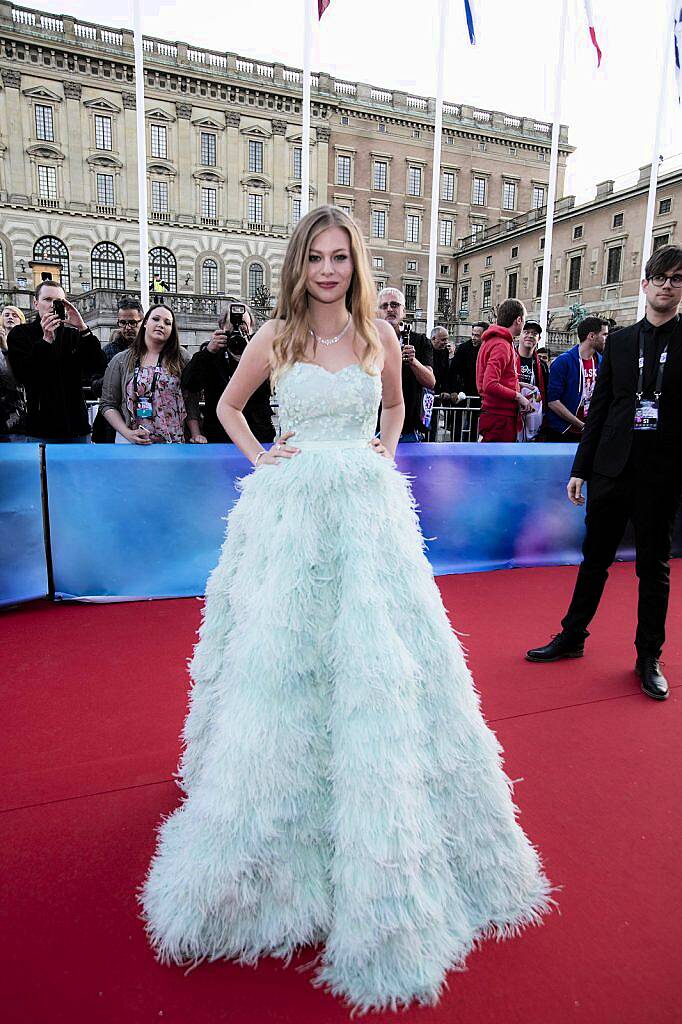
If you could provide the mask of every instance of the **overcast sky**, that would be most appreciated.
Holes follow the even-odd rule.
[[[587,200],[599,180],[615,178],[618,186],[636,178],[636,168],[651,161],[661,70],[663,33],[670,0],[628,4],[623,0],[592,0],[597,36],[604,55],[600,71],[588,34],[583,0],[569,0],[569,27],[566,44],[561,121],[569,126],[569,141],[578,148],[569,162],[566,192]],[[476,47],[469,46],[461,0],[450,0],[446,54],[445,99],[550,120],[561,0],[477,0],[480,40]],[[412,0],[389,5],[372,0],[332,0],[320,23],[313,69],[387,88],[399,88],[425,95],[435,95],[438,0]],[[252,3],[235,2],[220,9],[213,0],[143,0],[144,34],[301,67],[303,54],[303,0],[256,0]],[[104,24],[132,27],[132,0],[67,0],[43,0],[37,9],[71,15]],[[671,60],[667,91],[669,100],[661,148],[667,166],[682,164],[682,110],[678,103]]]

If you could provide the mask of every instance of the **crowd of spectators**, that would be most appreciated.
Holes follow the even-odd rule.
[[[146,315],[138,299],[122,295],[110,342],[103,348],[58,283],[46,279],[37,287],[33,301],[35,317],[28,322],[20,309],[7,305],[0,316],[0,439],[109,443],[225,443],[230,441],[216,415],[217,404],[257,326],[249,305],[230,299],[211,337],[192,357],[181,345],[173,311],[159,296]],[[400,342],[403,361],[402,380],[406,410],[401,442],[443,439],[518,442],[577,441],[583,430],[610,324],[601,317],[588,316],[578,326],[579,343],[550,362],[548,351],[541,346],[542,328],[516,299],[500,305],[495,325],[480,321],[472,326],[470,337],[456,345],[444,326],[435,327],[429,338],[411,329],[402,291],[388,286],[377,295],[377,315],[392,325]],[[251,398],[244,411],[257,440],[267,444],[275,437],[269,385],[266,381]],[[100,403],[91,431],[83,390]],[[436,430],[434,414],[448,431]]]

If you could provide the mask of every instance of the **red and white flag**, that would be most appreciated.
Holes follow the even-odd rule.
[[[602,57],[602,52],[597,41],[592,10],[592,5],[591,0],[584,0],[587,19],[590,37],[597,53],[598,68],[600,66]]]
[[[323,14],[329,5],[332,0],[318,0],[318,18],[322,19],[321,18]]]

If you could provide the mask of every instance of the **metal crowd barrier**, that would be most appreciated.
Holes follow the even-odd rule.
[[[430,429],[428,438],[429,442],[476,442],[478,438],[478,424],[480,413],[481,399],[477,396],[468,396],[466,400],[456,406],[444,407],[433,407]]]

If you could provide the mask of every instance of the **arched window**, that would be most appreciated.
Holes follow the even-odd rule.
[[[67,247],[59,238],[52,236],[44,236],[35,243],[33,251],[33,258],[37,261],[49,261],[59,263],[61,272],[61,284],[65,292],[70,293],[70,279],[69,256]]]
[[[177,292],[177,267],[175,257],[168,249],[161,247],[151,248],[149,255],[149,269],[151,290],[154,291],[154,280],[161,281],[165,289],[171,292]]]
[[[257,291],[264,285],[264,269],[262,265],[256,262],[249,267],[248,276],[248,291],[249,301],[253,302],[256,296]]]
[[[218,266],[215,260],[211,259],[205,259],[201,268],[201,289],[203,294],[217,294],[218,290]]]
[[[91,254],[91,266],[92,288],[101,289],[123,290],[125,286],[125,275],[124,256],[119,247],[112,243],[102,242],[94,247]]]

